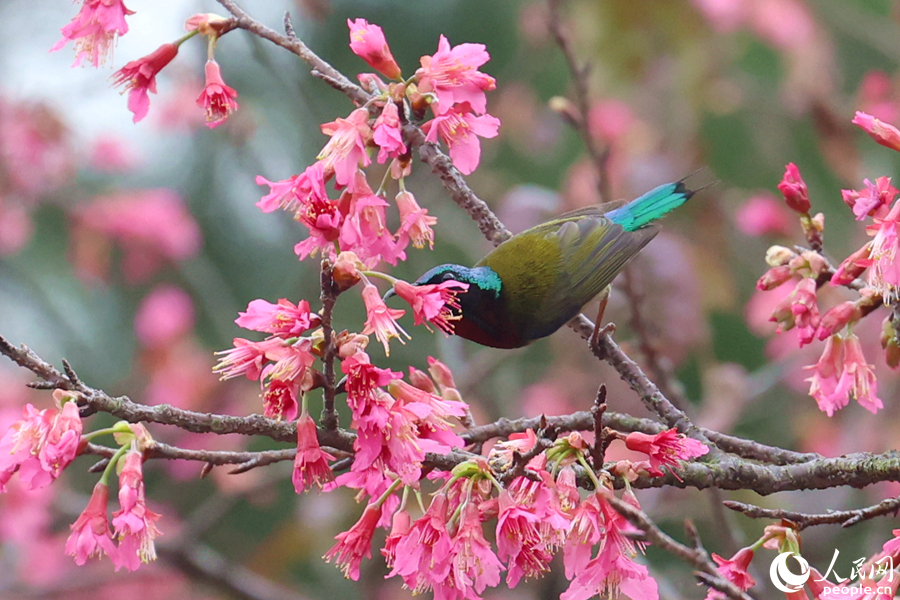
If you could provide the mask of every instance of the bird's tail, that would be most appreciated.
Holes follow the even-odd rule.
[[[620,225],[627,231],[633,231],[644,227],[685,203],[696,191],[688,189],[682,181],[661,185],[625,205],[606,213],[605,217]]]

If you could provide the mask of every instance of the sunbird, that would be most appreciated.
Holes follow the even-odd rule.
[[[498,348],[517,348],[552,334],[578,314],[586,303],[605,290],[628,262],[657,235],[661,227],[654,222],[684,203],[698,190],[689,190],[682,181],[659,186],[630,202],[607,212],[600,206],[591,206],[566,213],[519,233],[498,246],[471,268],[454,264],[443,264],[430,269],[415,281],[413,285],[436,284],[451,280],[469,284],[468,290],[459,295],[459,310],[455,312],[454,334],[482,345]]]

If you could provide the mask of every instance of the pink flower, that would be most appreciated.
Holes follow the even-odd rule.
[[[214,128],[224,123],[230,114],[238,109],[238,103],[234,100],[238,95],[236,91],[225,84],[221,76],[220,68],[216,60],[208,60],[205,67],[206,84],[196,102],[198,106],[206,111],[206,123],[209,128]]]
[[[453,321],[458,320],[460,307],[457,294],[468,289],[469,285],[452,280],[445,281],[439,284],[432,284],[416,286],[398,279],[393,288],[397,295],[409,303],[413,310],[415,325],[419,325],[427,321],[432,323],[447,334],[453,334]]]
[[[394,79],[400,78],[401,72],[389,48],[382,30],[379,26],[369,23],[364,19],[357,19],[353,22],[348,18],[347,23],[350,30],[350,47],[353,52],[362,58],[372,67],[387,77]]]
[[[877,396],[877,383],[873,369],[873,365],[868,364],[863,354],[859,338],[854,334],[849,334],[844,340],[843,372],[841,376],[841,381],[846,380],[849,384],[848,388],[850,397],[854,398],[862,407],[874,414],[883,407],[883,403]]]
[[[864,180],[865,189],[860,191],[852,190],[842,190],[842,199],[852,210],[858,222],[864,220],[866,216],[870,216],[882,218],[886,215],[891,204],[898,194],[898,190],[892,186],[890,177],[879,177],[873,185],[868,178]]]
[[[654,435],[650,435],[639,432],[633,432],[627,435],[625,443],[629,449],[647,454],[650,458],[651,468],[647,471],[654,476],[663,476],[663,471],[658,467],[663,466],[673,469],[680,466],[680,462],[704,455],[709,452],[709,448],[701,442],[687,437],[673,428]]]
[[[175,58],[178,52],[178,45],[171,43],[166,43],[149,55],[128,63],[112,76],[114,86],[125,85],[125,90],[129,91],[128,108],[134,115],[133,122],[137,123],[145,117],[149,109],[149,104],[148,92],[156,93],[156,75]]]
[[[308,414],[303,412],[297,422],[298,445],[294,465],[292,480],[296,493],[300,494],[314,485],[318,485],[320,489],[327,483],[334,480],[334,475],[327,462],[334,461],[335,457],[322,450],[318,443],[316,423]]]
[[[578,555],[578,561],[582,566],[576,567],[567,551],[565,555],[566,576],[573,580],[568,589],[560,596],[560,600],[584,600],[597,595],[615,597],[620,593],[632,598],[640,598],[644,600],[658,600],[658,586],[645,566],[633,562],[632,557],[636,554],[635,545],[627,535],[638,532],[628,521],[612,508],[605,498],[612,491],[600,490],[582,504],[593,500],[589,530],[592,534],[590,539],[601,538],[593,533],[602,526],[602,538],[597,556],[590,560],[590,545],[586,556],[582,553]],[[637,499],[627,493],[622,499],[637,507]],[[569,550],[570,540],[566,541],[566,550]]]
[[[215,353],[223,357],[213,369],[214,372],[219,373],[222,379],[228,379],[244,375],[251,380],[258,380],[263,370],[263,366],[267,359],[267,354],[274,356],[276,352],[280,352],[284,345],[283,340],[272,338],[259,342],[255,342],[241,338],[233,338],[234,348]]]
[[[789,208],[801,214],[808,214],[811,206],[809,200],[807,187],[801,176],[798,167],[793,163],[789,163],[786,168],[783,179],[777,186],[782,193],[785,200]]]
[[[360,565],[363,557],[370,558],[372,538],[378,522],[381,517],[382,505],[368,504],[358,522],[347,531],[339,534],[334,538],[338,541],[323,557],[329,562],[334,558],[346,577],[355,581],[359,581],[360,571]]]
[[[107,509],[109,494],[109,486],[101,481],[95,485],[92,495],[86,508],[71,526],[72,532],[67,540],[65,549],[66,553],[73,556],[77,565],[84,565],[89,558],[100,557],[105,554],[111,558],[115,564],[118,560],[118,551],[112,539],[107,516]]]
[[[192,298],[182,289],[173,285],[161,284],[143,299],[136,313],[134,322],[135,332],[139,342],[144,346],[150,348],[163,348],[174,344],[187,333],[191,331],[194,325],[194,308]]]
[[[77,456],[83,428],[78,407],[75,401],[70,400],[63,403],[61,410],[49,409],[46,414],[50,419],[50,425],[45,437],[42,441],[38,455],[42,467],[54,479],[58,478],[61,473]]]
[[[434,92],[438,101],[437,114],[445,114],[456,104],[468,103],[477,114],[486,113],[486,99],[485,92],[496,88],[496,79],[476,69],[488,61],[490,57],[483,44],[464,43],[451,48],[448,40],[441,34],[437,52],[432,56],[424,56],[420,58],[421,67],[417,72],[419,92]]]
[[[816,365],[807,366],[805,369],[814,371],[813,376],[807,379],[810,383],[809,395],[815,399],[820,410],[824,411],[829,417],[833,415],[835,411],[845,407],[849,400],[848,396],[850,385],[850,381],[842,377],[843,367],[843,359],[844,339],[837,334],[828,338],[822,355]]]
[[[294,218],[299,221],[309,229],[310,236],[294,246],[294,252],[302,260],[320,250],[328,250],[330,255],[334,255],[334,243],[341,235],[344,216],[339,207],[338,202],[330,199],[324,195],[310,194],[303,203],[297,209]]]
[[[402,378],[402,373],[396,372],[386,369],[379,368],[371,364],[368,355],[363,352],[359,351],[341,362],[342,371],[347,377],[345,388],[347,392],[347,403],[353,413],[355,419],[367,412],[366,405],[375,399],[374,394],[376,389],[387,386],[391,380]]]
[[[879,144],[892,149],[900,151],[900,131],[895,127],[861,111],[857,111],[852,123],[857,125],[867,133]]]
[[[59,50],[70,41],[75,42],[77,52],[74,66],[81,65],[85,59],[98,68],[109,55],[118,35],[123,35],[129,31],[124,17],[135,13],[126,7],[121,0],[84,0],[81,10],[62,30],[63,38],[52,47],[51,51]]]
[[[400,260],[405,260],[406,256],[404,249],[407,242],[403,241],[402,245],[397,242],[386,226],[385,208],[388,204],[382,197],[374,194],[369,187],[362,172],[358,171],[354,179],[356,192],[345,191],[340,203],[344,218],[339,239],[341,250],[354,252],[365,265],[374,266],[380,259],[395,265]]]
[[[119,541],[118,549],[120,561],[116,568],[123,566],[130,571],[136,571],[142,562],[146,563],[156,559],[154,539],[161,534],[155,525],[160,515],[148,509],[146,505],[142,468],[143,454],[133,448],[124,456],[124,465],[119,476],[119,498],[120,509],[113,514],[112,523]]]
[[[800,347],[811,342],[815,337],[820,321],[816,295],[816,281],[812,278],[803,278],[798,283],[791,301],[791,310],[794,325],[798,330],[798,338]]]
[[[359,108],[350,113],[346,119],[338,118],[334,121],[321,125],[321,129],[324,134],[331,136],[331,140],[325,146],[316,158],[322,162],[326,175],[334,173],[338,185],[345,186],[353,184],[359,166],[367,167],[372,161],[366,152],[366,143],[373,133],[368,124],[368,111],[364,108]]]
[[[296,418],[299,411],[298,392],[301,382],[275,378],[266,382],[264,392],[262,396],[263,404],[263,415],[268,418],[290,421]]]
[[[450,576],[442,582],[434,584],[435,598],[454,598],[478,599],[487,587],[495,587],[499,582],[503,566],[484,537],[478,508],[475,502],[467,502],[463,508],[457,533],[453,538],[451,549],[451,565]]]
[[[318,315],[311,313],[308,301],[302,300],[296,305],[285,299],[279,299],[277,304],[273,304],[261,299],[257,299],[250,302],[245,313],[241,311],[235,323],[246,329],[274,334],[284,337],[291,337],[299,335],[318,325],[320,321]]]
[[[898,237],[898,224],[900,224],[900,203],[897,203],[883,219],[875,218],[875,224],[866,227],[868,235],[874,235],[869,254],[869,259],[873,261],[871,270],[868,275],[868,283],[880,293],[883,297],[885,304],[890,304],[900,297],[900,261],[898,255],[900,244]]]
[[[393,515],[391,529],[380,552],[385,557],[386,567],[393,570],[397,556],[397,547],[399,543],[409,532],[411,525],[411,521],[409,513],[405,510],[398,510]]]
[[[395,198],[400,215],[401,225],[397,235],[408,236],[413,245],[417,248],[423,248],[426,242],[433,250],[434,234],[432,228],[437,222],[437,217],[428,216],[428,211],[418,205],[412,193],[404,190],[397,194]]]
[[[389,158],[395,158],[407,152],[407,147],[403,142],[403,138],[398,108],[394,102],[390,101],[384,107],[375,122],[373,137],[375,143],[379,148],[377,159],[378,163],[382,164]]]
[[[781,235],[788,235],[791,231],[792,220],[790,213],[785,210],[784,205],[776,200],[771,194],[763,193],[752,197],[742,204],[735,215],[737,228],[747,235],[755,237],[768,234]]]
[[[743,591],[745,591],[753,587],[756,583],[752,576],[748,572],[749,565],[754,556],[754,550],[750,547],[745,547],[740,550],[730,559],[725,559],[715,553],[712,553],[713,560],[719,565],[717,569],[722,578],[730,582]],[[706,600],[723,600],[727,597],[723,593],[711,588],[706,596]]]
[[[74,401],[66,401],[60,409],[52,408],[39,411],[30,403],[25,405],[22,410],[23,418],[11,425],[0,440],[0,493],[5,492],[7,483],[16,471],[27,489],[39,489],[53,482],[77,455],[83,429],[77,405]]]
[[[466,102],[454,106],[433,119],[423,124],[423,129],[427,132],[426,141],[437,142],[438,134],[448,146],[450,156],[455,167],[465,175],[471,174],[479,164],[481,150],[479,137],[492,138],[497,135],[500,120],[490,115],[476,116],[470,112],[470,104]]]
[[[396,337],[404,344],[401,334],[410,340],[411,338],[395,320],[405,314],[404,310],[388,308],[382,300],[377,288],[371,284],[367,284],[364,288],[362,294],[366,308],[367,318],[362,334],[369,335],[375,333],[376,337],[383,345],[386,356],[390,353],[389,340]]]
[[[255,204],[265,213],[272,212],[280,208],[292,212],[303,211],[303,207],[315,200],[321,201],[328,201],[324,178],[324,171],[322,163],[316,162],[311,165],[300,175],[293,176],[286,180],[271,182],[261,176],[257,176],[256,181],[257,185],[268,185],[271,192]]]
[[[263,369],[260,380],[271,379],[279,379],[285,381],[293,381],[299,384],[305,377],[309,368],[315,362],[315,357],[312,353],[312,340],[308,338],[300,338],[292,344],[281,344],[266,353],[266,357],[274,362]]]
[[[412,524],[408,532],[397,543],[394,564],[389,576],[400,575],[406,585],[415,593],[424,593],[434,586],[442,584],[450,574],[451,566],[450,553],[452,546],[452,541],[446,527],[448,519],[448,498],[443,494],[438,494],[433,499],[426,513]]]

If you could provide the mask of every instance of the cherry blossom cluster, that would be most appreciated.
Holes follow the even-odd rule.
[[[6,485],[16,473],[26,489],[35,490],[51,484],[83,449],[88,440],[104,434],[114,434],[121,446],[109,461],[101,479],[96,485],[86,509],[71,526],[72,532],[66,543],[66,553],[73,556],[77,564],[82,565],[90,558],[105,555],[111,559],[117,570],[122,567],[134,572],[141,564],[155,559],[154,539],[160,534],[155,523],[161,516],[147,508],[142,473],[143,451],[152,441],[144,426],[122,422],[111,428],[98,430],[83,436],[83,425],[79,412],[77,394],[55,390],[53,394],[57,407],[38,411],[31,403],[23,407],[23,418],[13,423],[0,440],[0,493],[7,492]],[[108,518],[109,476],[114,471],[118,472],[120,509],[113,513],[111,524]]]
[[[238,107],[236,91],[224,83],[219,65],[213,56],[218,39],[228,22],[225,18],[212,14],[196,14],[185,22],[186,35],[174,42],[164,44],[149,55],[128,63],[113,75],[114,85],[123,87],[128,93],[128,108],[133,114],[135,124],[148,114],[150,103],[148,93],[157,93],[156,77],[177,55],[181,44],[198,34],[208,37],[208,57],[205,69],[205,85],[196,101],[197,105],[205,111],[207,126],[213,128],[223,123]],[[103,65],[112,53],[117,38],[129,31],[125,17],[134,14],[121,0],[83,0],[81,11],[75,16],[70,24],[62,28],[62,39],[52,47],[51,51],[59,50],[70,42],[74,43],[76,50],[75,67],[86,62],[96,67]]]
[[[757,289],[764,291],[780,290],[784,295],[769,319],[778,325],[778,333],[795,330],[800,347],[819,339],[826,342],[819,362],[808,367],[811,372],[809,393],[816,401],[819,408],[830,416],[848,404],[851,398],[874,414],[882,407],[873,366],[864,356],[862,342],[853,330],[856,323],[883,305],[892,305],[900,299],[900,264],[898,230],[900,219],[900,202],[896,202],[898,191],[891,183],[891,177],[879,177],[873,182],[867,179],[859,190],[842,190],[842,198],[858,222],[867,223],[864,229],[871,239],[845,259],[834,270],[822,254],[823,214],[809,216],[811,205],[807,188],[796,165],[792,163],[787,166],[783,180],[778,186],[788,207],[798,213],[811,250],[772,246],[767,252],[766,261],[770,268],[758,281]],[[853,121],[881,145],[900,151],[900,130],[867,114],[858,111]],[[888,315],[883,321],[881,343],[887,365],[895,369],[900,363],[900,343],[894,316]],[[823,312],[819,308],[818,289],[826,284],[851,290],[857,298],[842,302]]]
[[[405,485],[401,494],[398,478],[367,506],[357,524],[336,536],[337,543],[325,554],[328,561],[334,560],[348,578],[358,580],[362,559],[369,557],[376,527],[390,522],[390,529],[381,552],[390,571],[388,577],[399,576],[414,593],[433,591],[435,599],[479,598],[486,588],[499,585],[502,571],[506,571],[505,582],[511,589],[525,579],[540,577],[549,570],[554,554],[562,549],[566,577],[571,581],[561,600],[583,600],[597,595],[613,597],[620,592],[632,598],[658,599],[658,586],[645,566],[634,560],[643,546],[631,539],[638,531],[608,503],[614,492],[608,472],[595,473],[585,458],[589,446],[579,433],[569,433],[529,460],[519,475],[514,471],[517,460],[534,451],[539,441],[532,429],[497,443],[487,458],[478,457],[461,463],[449,472],[432,472],[428,477],[441,484],[418,519],[413,519],[407,507],[413,494],[421,507],[424,498],[417,485]],[[648,453],[655,465],[666,464],[672,469],[686,459],[706,454],[684,437],[665,432],[633,441],[628,446]],[[592,482],[594,491],[582,500],[577,487],[575,466],[580,466]],[[495,520],[496,553],[486,537],[483,523]],[[621,499],[638,508],[639,502],[629,487]],[[505,485],[497,479],[505,474],[512,476]]]

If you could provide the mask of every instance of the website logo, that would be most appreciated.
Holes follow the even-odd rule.
[[[811,573],[809,563],[801,556],[792,552],[782,552],[773,561],[770,568],[770,577],[773,584],[778,590],[787,593],[795,592],[801,589],[810,577]],[[792,557],[799,565],[800,569],[800,573],[794,573],[788,565],[788,559]]]

